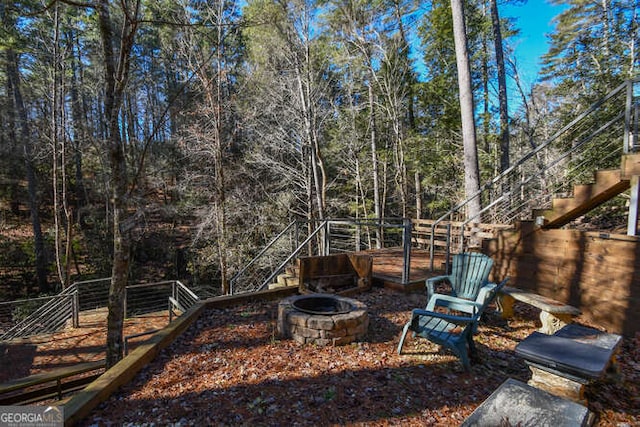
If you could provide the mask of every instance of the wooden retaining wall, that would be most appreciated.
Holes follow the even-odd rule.
[[[498,233],[498,237],[485,243],[484,252],[493,257],[495,262],[493,272],[496,278],[511,276],[510,286],[534,291],[542,295],[579,307],[587,320],[612,332],[632,336],[640,331],[640,237],[573,230],[544,230],[537,228],[531,223],[521,223],[513,230],[504,230]]]

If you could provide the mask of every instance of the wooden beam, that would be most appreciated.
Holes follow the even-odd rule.
[[[632,154],[627,154],[622,157],[621,166],[621,176],[625,178],[630,179],[631,177],[640,175],[640,153],[636,153]]]
[[[40,373],[25,377],[12,380],[2,384],[0,384],[0,395],[9,393],[18,390],[34,386],[57,381],[69,377],[92,371],[98,370],[104,368],[105,364],[105,360],[98,360],[100,361],[89,362],[78,364],[57,369],[52,371]]]
[[[587,185],[578,185],[574,187],[574,197],[553,199],[552,204],[553,208],[550,215],[547,216],[548,222],[542,227],[547,229],[558,228],[566,224],[619,194],[625,191],[629,188],[629,180],[625,178],[620,170],[602,170],[595,173],[595,183]]]

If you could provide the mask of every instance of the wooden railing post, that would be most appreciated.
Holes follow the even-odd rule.
[[[402,284],[405,285],[409,283],[410,277],[411,251],[411,237],[412,225],[411,220],[404,218],[403,221],[403,263]]]
[[[631,186],[630,191],[630,196],[628,212],[628,216],[627,235],[632,236],[636,236],[637,232],[639,212],[640,194],[640,176],[632,176],[630,182]]]

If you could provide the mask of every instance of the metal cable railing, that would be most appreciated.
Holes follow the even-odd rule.
[[[2,324],[6,329],[0,336],[0,341],[39,334],[55,332],[65,326],[70,319],[74,320],[73,325],[77,327],[76,292],[75,287],[71,286],[58,295],[0,303],[0,316],[3,320]]]
[[[244,267],[230,280],[232,294],[250,292],[264,289],[299,256],[315,256],[358,251],[388,247],[403,247],[405,262],[403,273],[403,281],[408,281],[410,257],[411,229],[411,221],[403,218],[385,219],[330,219],[310,221],[306,220],[293,221],[273,239]]]
[[[297,248],[296,248],[281,262],[277,268],[273,270],[270,274],[266,276],[260,285],[257,290],[262,290],[268,286],[274,279],[277,275],[284,271],[285,267],[291,263],[299,254],[304,252],[305,250],[309,250],[308,246],[310,246],[314,238],[319,235],[326,225],[326,222],[324,222],[319,226],[300,243]]]
[[[256,256],[230,279],[230,293],[233,294],[254,291],[261,288],[263,284],[268,283],[267,280],[272,273],[277,270],[284,260],[300,246],[300,242],[306,241],[309,233],[307,228],[300,227],[299,221],[292,221],[266,245],[263,249],[258,252]],[[312,242],[310,241],[308,246],[312,251]]]
[[[181,282],[177,280],[173,281],[172,293],[172,297],[181,304],[184,308],[188,309],[197,303],[200,299],[194,292]]]
[[[83,311],[102,308],[107,306],[111,277],[102,278],[76,282],[71,286],[75,286],[79,293],[78,300],[79,311]]]
[[[16,301],[0,302],[0,341],[58,331],[67,326],[79,327],[79,313],[94,310],[98,310],[107,307],[109,290],[111,278],[102,278],[88,281],[75,282],[57,295]],[[169,281],[129,285],[125,289],[125,313],[128,318],[154,312],[162,312],[167,310],[167,301],[174,300],[185,310],[190,309],[200,298],[181,282],[175,280]]]
[[[479,191],[436,220],[432,227],[433,231],[441,223],[456,221],[461,216],[467,217],[462,230],[473,228],[474,223],[510,224],[516,221],[533,219],[533,212],[549,209],[554,198],[571,196],[575,185],[592,181],[595,170],[620,168],[622,154],[637,151],[638,139],[638,112],[640,104],[640,78],[624,83],[597,102],[523,157],[500,175],[483,185]],[[479,213],[471,217],[465,214],[470,202],[479,198],[483,207]],[[456,251],[463,251],[467,242],[462,235],[460,239],[461,245]]]

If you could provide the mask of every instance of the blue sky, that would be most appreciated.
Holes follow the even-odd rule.
[[[523,4],[515,5],[498,2],[499,13],[502,18],[515,18],[514,26],[520,30],[520,35],[508,41],[510,47],[514,48],[521,80],[525,87],[530,86],[535,82],[541,69],[540,62],[541,56],[547,52],[548,48],[547,35],[554,30],[553,18],[566,9],[567,5],[555,6],[544,0],[522,0]],[[417,68],[418,73],[424,72],[424,67],[422,63],[422,52],[418,42],[416,41],[411,54]]]
[[[510,42],[514,46],[522,80],[530,84],[534,82],[540,69],[540,57],[547,52],[548,47],[546,35],[552,32],[554,28],[552,19],[564,10],[565,6],[554,6],[543,0],[528,0],[524,5],[499,5],[499,12],[502,17],[516,18],[515,26],[520,29],[521,33],[517,39]]]

